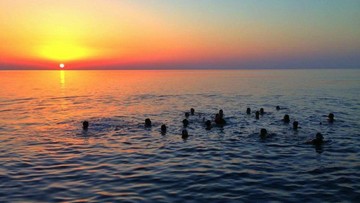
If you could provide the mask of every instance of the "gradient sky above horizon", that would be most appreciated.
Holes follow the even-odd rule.
[[[270,0],[266,1],[242,0],[225,0],[221,1],[209,0],[124,0],[120,1],[110,0],[65,0],[61,1],[51,0],[0,0],[0,41],[0,69],[33,68],[57,69],[59,63],[65,63],[67,68],[143,68],[147,69],[198,68],[360,68],[360,0],[317,0]]]

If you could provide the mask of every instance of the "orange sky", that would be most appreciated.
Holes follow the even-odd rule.
[[[57,68],[59,63],[65,63],[67,68],[78,68],[135,65],[141,64],[202,63],[206,64],[216,62],[242,62],[247,61],[289,59],[303,56],[350,55],[358,54],[360,49],[359,27],[354,28],[350,20],[354,18],[359,20],[359,14],[349,8],[360,5],[349,0],[349,6],[337,12],[339,16],[331,12],[327,13],[321,10],[323,5],[312,5],[309,0],[309,7],[320,6],[303,14],[289,10],[298,6],[294,3],[290,4],[285,1],[275,1],[269,5],[247,1],[229,1],[219,2],[205,1],[194,3],[190,1],[129,1],[95,0],[91,1],[81,0],[74,1],[66,0],[62,1],[48,0],[1,0],[0,5],[0,39],[2,44],[0,48],[0,64],[49,68]],[[341,12],[349,13],[345,18]],[[331,10],[337,7],[333,4]],[[333,17],[327,20],[326,16]]]

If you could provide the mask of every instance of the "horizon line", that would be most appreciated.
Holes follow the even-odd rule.
[[[82,70],[86,71],[90,70],[97,71],[113,71],[120,70],[118,71],[125,70],[316,70],[323,69],[321,70],[331,69],[335,70],[336,69],[360,69],[360,67],[282,67],[278,68],[83,68],[59,69],[61,68],[56,69],[34,68],[0,68],[0,71],[66,71],[82,71]]]

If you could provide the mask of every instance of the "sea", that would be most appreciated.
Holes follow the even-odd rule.
[[[78,71],[72,70],[34,71],[0,71],[0,202],[223,202],[360,202],[360,69],[297,69],[293,70],[114,70]],[[190,108],[194,108],[196,113],[188,118],[188,139],[181,136],[184,127],[182,122]],[[316,133],[322,133],[325,141],[321,146],[306,143],[315,137]],[[214,116],[222,108],[226,125],[215,125]],[[269,136],[263,139],[258,136],[262,128],[267,129]],[[256,120],[255,114],[261,107],[266,112]],[[213,122],[212,129],[206,129],[204,123],[207,119]],[[144,127],[145,118],[151,119],[153,127]],[[82,123],[85,119],[90,124],[88,130],[82,130]],[[335,114],[335,122],[328,122],[328,113]],[[285,113],[290,116],[290,124],[282,122]],[[292,121],[299,121],[299,129],[293,130]],[[168,132],[161,134],[160,127],[165,123]],[[251,115],[246,114],[246,108],[251,108]]]

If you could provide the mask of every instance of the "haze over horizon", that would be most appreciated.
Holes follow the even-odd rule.
[[[89,1],[83,0],[74,1],[68,0],[61,1],[49,0],[1,0],[0,5],[0,39],[2,43],[0,47],[0,69],[59,69],[59,64],[64,63],[66,69],[252,69],[275,68],[360,68],[360,1],[354,0],[334,1],[286,0],[255,1],[245,0],[203,1],[139,0],[126,1],[98,0]]]

